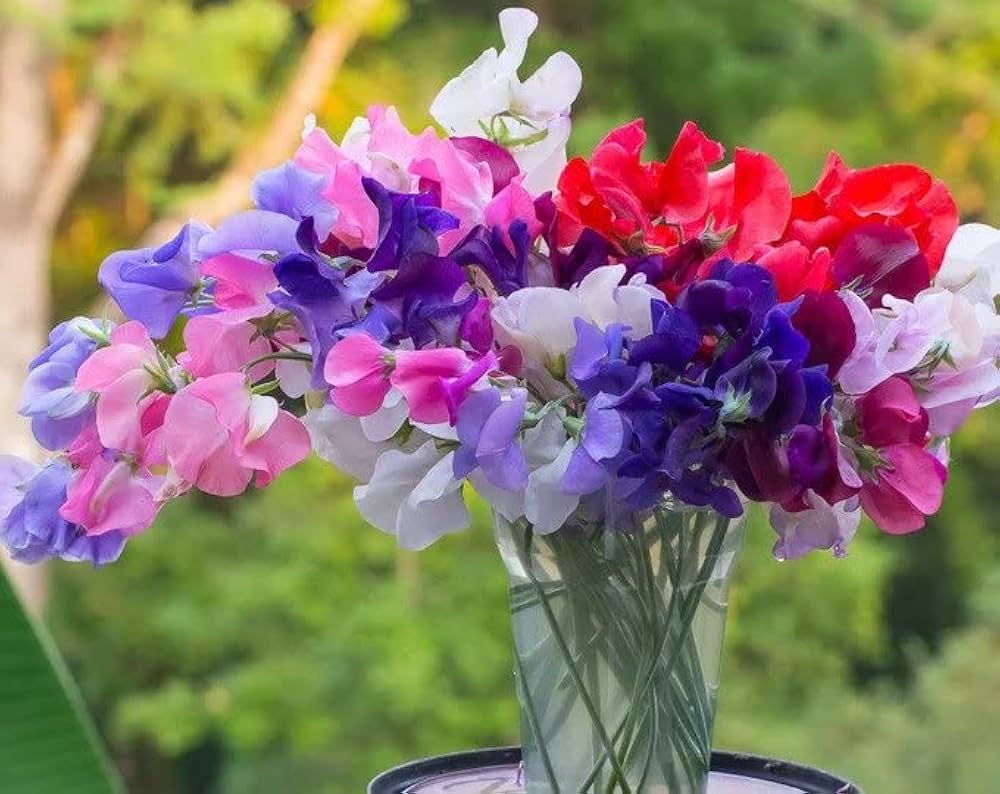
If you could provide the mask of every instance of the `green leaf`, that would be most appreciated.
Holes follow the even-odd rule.
[[[5,575],[0,572],[0,752],[0,778],[3,790],[25,794],[46,794],[63,791],[79,794],[116,794],[124,790],[106,759],[74,684],[43,627],[32,623],[22,609]]]

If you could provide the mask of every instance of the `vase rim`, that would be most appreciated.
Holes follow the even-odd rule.
[[[782,760],[731,751],[713,751],[711,767],[713,772],[736,776],[752,781],[778,784],[797,788],[804,794],[864,794],[856,785],[831,773]],[[459,752],[428,758],[399,766],[382,773],[370,783],[367,794],[404,794],[411,787],[439,776],[482,769],[517,765],[521,759],[521,747],[510,746]]]

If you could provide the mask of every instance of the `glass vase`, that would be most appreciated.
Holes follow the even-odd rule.
[[[653,509],[597,521],[574,518],[553,534],[537,535],[524,519],[513,523],[495,515],[496,540],[510,577],[510,601],[527,794],[640,794],[704,794],[707,783],[730,575],[745,532],[743,519],[730,520],[708,509],[679,509],[666,502]]]

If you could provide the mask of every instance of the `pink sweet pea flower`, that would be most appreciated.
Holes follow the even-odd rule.
[[[156,381],[151,372],[163,370],[159,355],[144,326],[135,320],[114,328],[110,335],[111,344],[94,352],[80,367],[75,386],[80,391],[97,392],[96,424],[100,440],[104,447],[138,455],[143,452],[143,437],[141,419],[147,394],[156,388]]]
[[[372,106],[364,118],[356,119],[338,147],[321,128],[308,129],[294,159],[295,165],[328,178],[322,194],[340,210],[332,233],[347,246],[373,248],[378,240],[378,212],[363,187],[362,178],[371,176],[391,191],[408,193],[433,190],[441,196],[441,208],[457,217],[460,227],[441,236],[441,248],[446,252],[456,245],[474,225],[483,221],[484,208],[493,200],[493,175],[489,165],[429,128],[418,134],[411,133],[402,124],[394,108]]]
[[[497,367],[497,358],[492,352],[473,362],[463,350],[455,348],[389,351],[366,334],[356,333],[346,337],[334,345],[327,357],[324,368],[324,377],[332,385],[331,400],[341,411],[356,416],[369,416],[379,410],[392,386],[402,393],[407,403],[410,418],[417,422],[433,424],[444,422],[454,423],[459,405],[473,386],[486,374]]]
[[[390,377],[391,384],[403,394],[408,404],[411,420],[432,424],[448,421],[452,425],[456,421],[458,407],[474,384],[497,366],[496,356],[491,352],[473,363],[462,350],[455,348],[443,348],[434,350],[400,351],[396,353],[396,365]]]
[[[161,432],[161,441],[167,462],[181,480],[207,493],[219,496],[234,496],[243,492],[252,480],[257,487],[264,487],[280,472],[296,464],[309,454],[310,442],[307,430],[294,416],[280,409],[272,397],[251,394],[244,376],[238,373],[221,373],[197,380],[174,395],[166,411]]]
[[[114,461],[100,454],[92,460],[87,468],[79,470],[74,476],[67,489],[67,499],[59,511],[63,518],[84,528],[88,535],[98,535],[114,531],[130,535],[143,531],[153,523],[160,507],[153,495],[158,486],[158,478],[137,475],[131,463],[125,460]]]
[[[230,310],[191,318],[184,329],[184,339],[186,351],[178,356],[178,361],[184,368],[197,377],[241,371],[248,363],[271,353],[271,342],[259,335],[257,327],[249,321],[268,315],[274,307],[268,306],[252,306],[247,308]],[[264,361],[253,366],[249,371],[252,380],[256,381],[267,375],[274,367],[274,361]]]
[[[333,387],[330,394],[332,403],[345,413],[355,416],[368,416],[378,411],[391,387],[388,379],[393,355],[366,333],[355,333],[347,336],[335,344],[328,353],[324,366],[324,378]]]
[[[206,260],[201,265],[201,271],[204,276],[212,278],[215,283],[213,294],[214,303],[218,308],[226,310],[237,309],[247,309],[252,307],[269,305],[267,295],[277,288],[277,279],[271,265],[230,253],[224,253]]]
[[[927,450],[915,444],[903,443],[881,449],[880,453],[886,465],[877,469],[869,480],[864,483],[860,493],[861,504],[865,511],[882,530],[891,534],[905,534],[921,529],[924,525],[926,516],[934,514],[941,506],[947,469],[941,461]]]

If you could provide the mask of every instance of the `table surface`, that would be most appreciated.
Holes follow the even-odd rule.
[[[525,790],[518,780],[518,766],[508,765],[442,775],[407,788],[404,794],[524,794]],[[802,794],[803,789],[733,775],[712,772],[707,794]],[[656,794],[651,789],[649,794]]]

